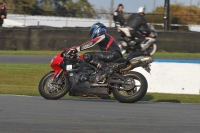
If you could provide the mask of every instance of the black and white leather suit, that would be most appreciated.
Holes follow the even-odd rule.
[[[120,51],[120,49],[117,43],[113,37],[106,33],[103,34],[85,43],[80,46],[80,51],[87,49],[88,49],[95,46],[96,45],[98,45],[101,51],[99,52],[88,52],[84,54],[84,60],[89,63],[93,65],[99,69],[104,70],[104,78],[113,72],[112,71],[112,70],[106,67],[105,63],[107,62],[111,62],[117,59],[122,57],[122,55]]]

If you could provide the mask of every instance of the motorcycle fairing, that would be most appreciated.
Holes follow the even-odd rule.
[[[82,82],[79,80],[81,76],[84,73],[73,71],[69,71],[67,75],[68,75],[71,86],[71,88],[69,90],[69,95],[72,96],[81,94],[83,95],[87,95],[92,94],[100,96],[109,95],[108,91],[106,87],[95,87],[89,86],[92,84],[88,81],[84,82]]]
[[[52,58],[51,63],[51,68],[54,69],[55,73],[54,71],[54,78],[62,69],[60,66],[60,64],[63,60],[63,56],[62,58],[61,54],[62,53],[58,54]]]
[[[119,28],[120,30],[124,32],[127,37],[131,37],[130,30],[132,30],[128,27],[124,27],[126,28]]]
[[[151,46],[154,42],[155,44],[155,38],[147,37],[146,38],[141,44],[142,46],[143,44],[145,49],[146,49],[150,47],[150,44]]]

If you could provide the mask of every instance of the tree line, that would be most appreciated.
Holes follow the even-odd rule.
[[[41,15],[56,16],[74,17],[87,18],[99,18],[103,17],[108,18],[112,13],[109,12],[109,9],[105,9],[102,7],[98,7],[98,9],[95,9],[94,5],[90,5],[92,4],[86,0],[4,0],[7,6],[8,12],[8,13],[19,14]],[[200,22],[200,9],[197,5],[185,6],[180,3],[176,3],[178,4],[174,4],[170,5],[170,20],[172,24],[199,24]],[[147,13],[146,17],[148,21],[148,22],[155,23],[163,23],[164,9],[163,5],[155,8],[152,12]],[[103,15],[107,15],[106,17]]]
[[[170,20],[171,24],[200,24],[200,8],[198,6],[194,5],[189,6],[185,6],[181,4],[173,4],[171,5],[170,6]],[[154,11],[150,13],[148,17],[147,17],[149,21],[159,23],[163,23],[164,9],[164,7],[160,6],[161,7],[157,7]]]
[[[93,14],[95,14],[95,11],[92,5],[86,0],[5,0],[6,5],[8,10],[8,13],[17,14],[21,14],[40,15],[59,16],[78,17],[93,17]]]

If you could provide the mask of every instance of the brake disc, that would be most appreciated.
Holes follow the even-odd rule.
[[[122,86],[123,90],[124,90],[128,91],[133,89],[135,87],[135,83],[134,79],[130,78],[128,78],[128,80],[127,78],[125,82]]]

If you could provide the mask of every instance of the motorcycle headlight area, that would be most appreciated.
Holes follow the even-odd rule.
[[[73,69],[72,65],[66,65],[66,70],[68,71]]]
[[[77,66],[78,59],[76,58],[64,58],[64,62],[66,70],[68,70],[68,71],[76,68]]]

